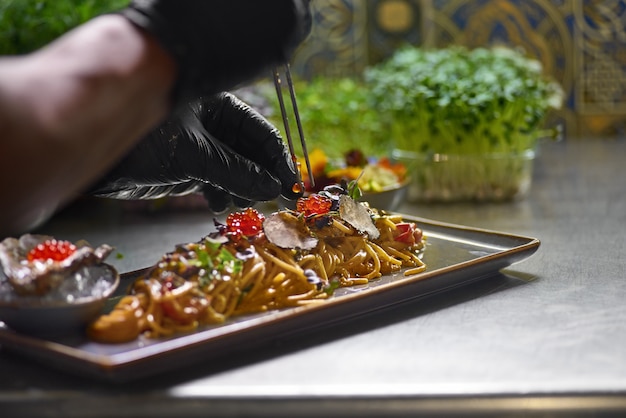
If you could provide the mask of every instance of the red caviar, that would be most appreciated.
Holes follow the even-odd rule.
[[[323,215],[329,212],[332,206],[332,200],[328,197],[317,194],[312,194],[311,196],[298,199],[296,206],[297,211],[304,214],[305,216],[318,215]]]
[[[238,235],[253,236],[262,231],[263,222],[266,217],[253,208],[248,208],[240,212],[234,212],[228,215],[226,222],[228,232]]]
[[[76,246],[69,241],[50,239],[39,244],[29,251],[27,258],[30,263],[36,260],[46,261],[47,260],[61,261],[72,255],[76,250]]]

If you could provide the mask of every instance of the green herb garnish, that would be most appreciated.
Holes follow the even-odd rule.
[[[330,296],[334,295],[334,291],[340,287],[341,287],[341,284],[339,280],[334,279],[330,281],[328,285],[324,288],[324,292]]]
[[[243,268],[243,261],[237,258],[219,243],[205,240],[201,246],[195,250],[196,258],[188,263],[205,270],[205,273],[199,277],[200,285],[203,287],[207,286],[214,278],[218,278],[227,275],[232,275],[240,273]]]
[[[356,201],[360,200],[362,196],[362,192],[358,184],[358,178],[347,183],[347,185],[346,189],[349,197]]]

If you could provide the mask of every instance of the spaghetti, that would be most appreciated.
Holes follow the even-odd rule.
[[[299,199],[296,211],[282,210],[267,218],[253,209],[232,213],[223,225],[216,222],[217,231],[199,242],[179,245],[133,283],[128,295],[122,298],[110,313],[101,316],[88,328],[88,334],[93,340],[110,343],[129,341],[141,335],[152,338],[193,331],[202,325],[220,323],[232,316],[285,308],[326,299],[339,287],[363,284],[382,276],[405,270],[414,275],[426,268],[419,256],[425,245],[422,232],[414,223],[404,222],[401,216],[378,211],[355,201],[344,193],[326,192]]]

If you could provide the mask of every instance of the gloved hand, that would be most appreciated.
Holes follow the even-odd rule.
[[[207,96],[230,90],[263,75],[269,75],[272,67],[287,62],[295,49],[307,36],[312,26],[308,0],[273,0],[269,1],[249,0],[134,0],[120,13],[135,24],[153,35],[174,58],[178,65],[178,78],[173,94],[174,105],[203,96]]]
[[[189,104],[181,111],[149,133],[129,154],[87,193],[98,196],[122,199],[148,199],[202,192],[208,200],[210,209],[217,213],[227,210],[232,202],[241,207],[249,206],[251,202],[272,200],[281,194],[288,199],[296,199],[300,195],[292,191],[293,186],[300,178],[290,154],[277,129],[257,112],[230,93],[221,93]]]

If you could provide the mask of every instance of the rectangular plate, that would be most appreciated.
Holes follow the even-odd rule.
[[[238,346],[253,346],[261,341],[327,325],[470,283],[495,274],[501,269],[532,255],[540,245],[539,239],[444,223],[403,215],[405,220],[416,222],[427,237],[427,245],[423,255],[427,268],[426,272],[406,277],[400,273],[383,277],[367,285],[338,289],[333,297],[320,303],[231,319],[223,324],[204,327],[192,334],[179,335],[171,338],[150,340],[143,338],[125,344],[101,344],[88,341],[83,335],[50,340],[20,334],[0,326],[0,343],[3,348],[10,349],[58,369],[110,380],[128,380],[163,372],[186,365],[208,361]],[[140,271],[123,274],[120,287],[122,291],[137,277]]]

